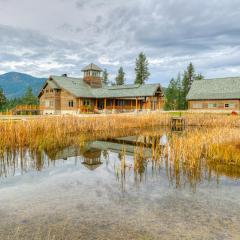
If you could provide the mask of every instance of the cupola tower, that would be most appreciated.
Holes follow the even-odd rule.
[[[93,88],[98,88],[102,87],[102,69],[100,68],[96,65],[92,63],[82,69],[83,75],[84,73],[83,80]]]

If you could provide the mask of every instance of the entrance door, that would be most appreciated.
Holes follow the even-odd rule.
[[[98,102],[97,106],[98,110],[103,110],[104,108],[104,100],[103,99],[99,99]]]

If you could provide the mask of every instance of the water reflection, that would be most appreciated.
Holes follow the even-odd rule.
[[[101,159],[101,151],[102,153],[101,149],[94,148],[90,148],[90,149],[84,152],[83,155],[84,161],[82,163],[84,166],[91,170],[95,170],[97,168],[102,164]]]
[[[76,164],[80,163],[84,168],[93,171],[100,168],[110,169],[120,184],[123,191],[126,191],[126,184],[131,184],[132,182],[137,186],[153,180],[160,181],[162,177],[166,178],[171,186],[178,188],[189,186],[195,191],[198,185],[204,181],[214,181],[219,182],[219,177],[224,176],[234,178],[240,178],[240,168],[222,165],[210,164],[202,158],[195,162],[189,162],[176,160],[170,156],[170,146],[168,139],[172,134],[167,132],[156,133],[147,134],[136,136],[121,137],[119,138],[86,142],[80,145],[76,145],[54,149],[32,150],[26,149],[19,152],[12,152],[7,150],[1,155],[0,162],[0,176],[4,178],[13,176],[26,174],[30,171],[42,171],[46,168],[53,167],[60,164],[64,166],[64,162],[68,162],[68,160],[74,158]]]

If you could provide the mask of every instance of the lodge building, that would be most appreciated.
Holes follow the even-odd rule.
[[[39,98],[41,113],[44,114],[77,114],[87,112],[93,112],[97,113],[106,112],[120,112],[133,111],[156,110],[163,109],[164,99],[163,91],[160,84],[142,84],[144,85],[137,84],[121,85],[107,86],[102,83],[102,69],[92,63],[82,69],[83,74],[83,78],[75,78],[69,77],[65,74],[61,76],[50,76],[45,83],[38,96]]]
[[[189,92],[187,96],[188,104],[188,110],[221,110],[240,111],[240,77],[232,77],[230,78],[224,78],[208,79],[204,80],[194,81]]]

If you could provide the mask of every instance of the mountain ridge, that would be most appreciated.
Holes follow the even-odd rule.
[[[47,78],[43,78],[35,77],[31,75],[24,73],[18,72],[12,71],[14,72],[8,72],[0,75],[0,86],[3,90],[6,97],[10,99],[20,97],[24,94],[27,88],[30,87],[32,88],[34,94],[37,95]]]

